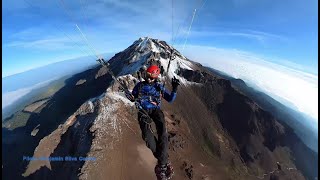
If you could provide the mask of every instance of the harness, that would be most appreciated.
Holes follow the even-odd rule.
[[[111,76],[115,81],[119,83],[120,87],[119,88],[125,92],[126,93],[127,93],[131,94],[127,88],[117,79],[109,67],[110,64],[103,59],[98,59],[97,61],[104,67],[105,67]],[[152,118],[147,114],[149,113],[145,111],[141,106],[139,102],[135,101],[135,106],[136,104],[137,110],[138,108],[140,113],[141,112],[146,118],[147,116],[147,118],[152,120]],[[145,121],[144,122],[148,124],[148,126],[152,133],[153,133],[153,131],[151,127],[151,123],[149,123]],[[139,88],[139,94],[137,95],[140,95],[140,91],[141,85]]]
[[[139,117],[139,121],[141,121],[145,123],[149,129],[150,129],[151,133],[155,133],[154,132],[152,128],[152,123],[151,125],[152,121],[150,122],[148,122],[144,119],[148,118],[149,120],[150,116],[146,114],[142,111],[139,109],[139,112],[142,114],[140,118]]]
[[[144,97],[142,96],[147,96],[149,97],[149,101],[152,102],[158,103],[157,104],[157,106],[161,103],[162,93],[163,95],[163,90],[160,86],[162,85],[155,84],[153,84],[153,88],[156,85],[156,87],[155,88],[158,93],[159,91],[159,97],[155,97],[159,99],[156,99],[156,102],[154,100],[154,96],[152,96],[152,94],[147,93],[147,94],[142,92],[142,87],[147,84],[146,83],[145,81],[141,83],[140,84],[138,88],[138,99],[142,99]]]
[[[136,103],[137,110],[138,108],[140,113],[142,114],[140,118],[139,117],[139,121],[142,121],[147,124],[148,127],[153,134],[154,132],[151,125],[152,121],[151,122],[147,122],[146,119],[149,119],[154,120],[149,116],[149,112],[144,109],[143,108],[140,103]],[[150,102],[154,102],[152,98],[151,94],[146,94],[143,92],[142,91],[144,85],[146,85],[146,82],[142,82],[138,87],[138,99],[141,99],[143,95],[144,96],[149,95],[149,98]],[[159,101],[157,105],[158,106],[161,100],[160,100],[162,96],[162,90],[160,86],[161,85],[156,85],[156,91],[159,92]],[[155,85],[156,84],[153,84],[153,88]]]

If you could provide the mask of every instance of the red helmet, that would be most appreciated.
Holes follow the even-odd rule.
[[[158,78],[159,74],[160,74],[160,70],[158,66],[156,65],[152,65],[148,67],[147,70],[147,77],[150,77],[154,79]]]

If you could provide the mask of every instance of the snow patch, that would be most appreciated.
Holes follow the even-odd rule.
[[[91,132],[95,132],[95,137],[97,138],[107,138],[111,141],[108,145],[108,149],[109,148],[113,149],[114,145],[118,140],[119,142],[119,138],[118,134],[123,132],[122,131],[120,123],[120,119],[117,114],[117,110],[118,111],[120,106],[119,102],[116,101],[111,98],[107,97],[103,99],[99,99],[99,107],[100,107],[98,115],[95,120],[94,123],[90,129]],[[95,140],[99,141],[99,139]]]
[[[193,64],[190,62],[186,60],[179,59],[180,67],[184,69],[193,70],[192,66],[193,68]]]
[[[160,53],[160,52],[157,46],[155,46],[155,45],[152,41],[151,44],[151,51],[158,53]]]
[[[124,93],[121,93],[121,94],[117,92],[111,92],[107,94],[108,96],[109,97],[117,101],[121,101],[126,105],[130,106],[134,106],[134,103],[129,100],[125,97]]]
[[[136,80],[138,81],[138,79],[130,74],[126,74],[128,75],[124,75],[117,77],[122,80],[127,80],[131,81]]]
[[[180,76],[176,76],[177,79],[179,79],[180,83],[186,86],[196,85],[197,86],[203,86],[203,84],[202,83],[198,83],[189,81],[186,79]]]
[[[128,74],[133,73],[139,70],[140,68],[144,63],[147,59],[146,54],[142,54],[144,55],[138,55],[136,60],[135,61],[131,61],[131,63],[119,73],[119,76]]]
[[[181,84],[188,85],[201,85],[201,83],[199,83],[191,82],[182,77],[178,75],[177,76],[177,71],[182,68],[183,69],[193,70],[191,71],[195,70],[192,68],[193,66],[192,62],[190,62],[186,60],[179,58],[181,57],[176,57],[175,59],[171,61],[169,69],[167,73],[167,75],[170,79],[174,77],[175,77],[180,80]],[[160,61],[166,72],[168,65],[168,59],[166,59],[160,58]]]
[[[159,47],[160,45],[162,50],[163,48],[162,52],[167,52],[167,51],[165,47],[162,43],[159,43]]]
[[[145,49],[147,45],[147,43],[149,39],[149,37],[143,37],[145,38],[140,38],[143,40],[139,43],[138,47],[139,46],[141,51]]]
[[[98,101],[96,100],[101,100],[105,98],[106,93],[102,93],[102,94],[96,97],[94,97],[88,100],[88,101],[93,102]]]
[[[90,101],[88,102],[90,110],[93,112],[94,110],[94,106],[92,102],[93,101]]]
[[[138,59],[139,61],[140,55],[141,54],[136,54],[138,53],[134,54],[132,58],[129,62],[132,63],[137,61]]]

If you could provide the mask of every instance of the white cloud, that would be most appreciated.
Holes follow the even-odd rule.
[[[66,35],[80,37],[80,42],[84,43],[80,33],[79,33],[74,25],[75,21],[88,38],[90,43],[96,48],[96,43],[100,45],[115,38],[114,33],[118,39],[125,35],[124,39],[129,39],[126,37],[131,37],[135,40],[143,36],[150,36],[164,40],[170,40],[169,36],[171,28],[171,3],[164,2],[160,0],[152,1],[141,1],[133,3],[125,0],[99,0],[95,1],[74,1],[66,2],[67,11],[61,5],[61,3],[50,3],[50,6],[42,3],[37,4],[37,7],[31,7],[24,3],[24,10],[32,14],[37,18],[41,17],[50,20],[50,24],[46,21],[42,22],[33,22],[35,26],[31,26],[27,28],[22,29],[18,32],[12,32],[4,42],[6,47],[18,47],[51,50],[70,48],[73,44],[67,39],[61,39]],[[175,9],[175,18],[178,19],[184,9]],[[51,13],[44,12],[43,5],[47,8],[51,7]],[[15,9],[17,14],[24,12],[19,9]],[[43,35],[53,35],[56,37],[46,37]],[[58,19],[54,19],[56,13]],[[108,46],[108,48],[113,48],[113,46]],[[33,13],[34,10],[38,14]],[[64,31],[62,35],[61,30]]]
[[[33,89],[27,88],[23,88],[25,89],[21,89],[7,93],[6,92],[3,96],[2,94],[2,108],[4,108],[12,104],[22,97],[29,93]]]
[[[236,31],[223,30],[219,31],[206,31],[192,30],[194,31],[190,32],[190,36],[194,37],[195,38],[204,37],[211,38],[219,36],[227,36],[243,38],[250,39],[257,41],[263,44],[270,40],[276,40],[282,42],[288,42],[289,40],[287,37],[280,35],[270,33],[259,31],[247,29],[243,29],[243,30],[240,29]],[[184,34],[186,34],[187,29],[184,29]]]
[[[284,104],[294,108],[299,111],[317,120],[313,124],[318,125],[318,76],[307,73],[270,62],[270,61],[260,57],[258,55],[236,50],[218,49],[220,48],[197,46],[188,46],[185,50],[185,54],[192,59],[199,62],[210,66],[211,67],[224,72],[236,78],[242,79],[251,86],[257,87],[262,91]]]
[[[5,47],[15,47],[32,49],[51,50],[66,50],[74,48],[79,48],[79,47],[83,49],[84,45],[82,42],[68,36],[70,39],[66,37],[48,38],[43,38],[45,39],[40,38],[35,40],[20,40],[14,41],[4,44]]]
[[[2,95],[2,109],[12,104],[21,98],[29,93],[33,90],[44,86],[48,84],[50,82],[54,80],[55,79],[52,79],[36,84],[33,86],[25,88],[19,89],[18,90],[9,92]]]

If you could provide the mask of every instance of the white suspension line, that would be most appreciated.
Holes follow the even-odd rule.
[[[183,28],[180,28],[181,26],[184,27],[183,26],[187,20],[188,20],[191,15],[194,15],[194,10],[193,13],[188,16],[185,20],[186,21],[182,21],[182,22],[179,26],[176,34],[175,35],[174,40],[173,47],[175,43],[176,44],[180,44],[183,40],[184,39],[180,39],[178,42],[177,39],[181,33],[180,34],[180,30]],[[202,6],[200,3],[198,7],[197,4],[195,9],[198,9],[199,12],[204,6],[207,0],[202,0]]]
[[[91,44],[89,44],[88,40],[81,30],[77,24],[75,24],[77,28],[81,34],[82,36],[86,41],[88,45],[95,51],[97,59],[98,58],[99,59],[101,57],[102,58],[100,54],[100,57],[99,56],[98,52],[92,47],[91,46]]]
[[[196,12],[196,9],[194,9],[194,11],[190,26],[189,27],[187,35],[184,43],[183,49],[183,51],[187,42],[188,37],[193,23]]]
[[[85,42],[86,43],[94,55],[99,59],[99,53],[97,53],[97,50],[90,44],[88,40],[84,34],[81,30],[80,28],[71,14],[70,12],[69,14],[69,10],[63,0],[58,1],[61,3],[64,9],[67,13],[69,16],[71,20],[75,25],[77,29],[80,33],[82,35],[82,39],[83,37]]]

